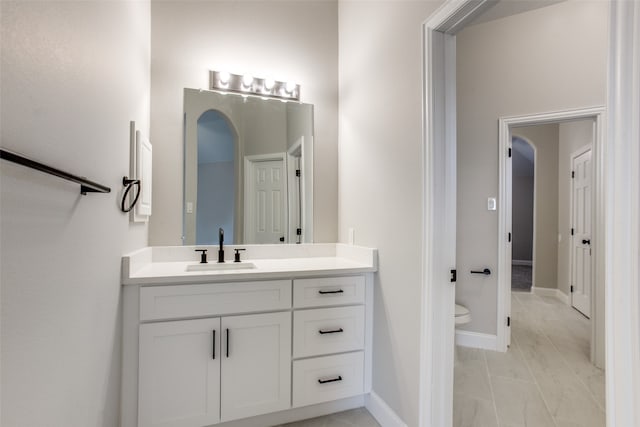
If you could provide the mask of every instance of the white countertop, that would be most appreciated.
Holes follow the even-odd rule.
[[[193,251],[197,248],[191,246],[179,247],[148,247],[122,257],[122,284],[127,285],[206,283],[225,281],[310,277],[321,275],[344,274],[354,274],[377,271],[377,250],[369,248],[339,244],[307,244],[305,245],[250,245],[225,247],[225,255],[233,254],[233,248],[240,247],[247,249],[242,255],[243,262],[255,264],[255,268],[245,269],[233,269],[233,260],[226,260],[225,270],[187,271],[187,266],[199,264],[199,255]],[[217,260],[217,247],[209,248],[209,260]]]

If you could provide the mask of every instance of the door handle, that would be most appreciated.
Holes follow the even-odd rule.
[[[491,274],[491,270],[489,268],[485,268],[481,271],[475,271],[473,270],[469,272],[473,274],[478,274],[489,275]]]
[[[590,239],[583,239],[582,242],[582,244],[585,244],[590,245]]]

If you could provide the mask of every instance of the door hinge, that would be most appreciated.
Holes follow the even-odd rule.
[[[571,174],[571,178],[575,178],[575,171],[572,171]]]
[[[456,269],[452,269],[451,271],[450,269],[451,279],[450,277],[450,282],[456,282],[457,278],[457,271]]]
[[[574,287],[572,284],[570,287],[570,293],[573,293],[574,291]]]
[[[571,234],[573,237],[574,233],[574,228],[571,228]]]
[[[511,232],[509,232],[508,235],[508,242],[511,242],[512,238]]]
[[[301,228],[298,228],[296,229],[296,233],[299,237],[302,233],[302,229]]]
[[[510,327],[511,319],[510,321],[510,316],[508,316],[507,319],[507,327]]]
[[[300,177],[301,172],[300,169],[297,169],[295,173],[296,173],[296,177]]]
[[[511,158],[512,156],[512,148],[508,148],[508,157]]]

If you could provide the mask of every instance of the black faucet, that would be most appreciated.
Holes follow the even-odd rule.
[[[219,228],[219,244],[218,259],[218,263],[225,263],[224,256],[223,244],[224,240],[224,232],[223,228]]]

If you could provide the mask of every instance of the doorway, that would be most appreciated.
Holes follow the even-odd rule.
[[[534,262],[535,230],[534,214],[535,210],[535,178],[536,154],[534,145],[522,137],[513,135],[512,140],[512,216],[513,220],[512,233],[511,290],[518,292],[531,292],[533,283]]]
[[[638,276],[637,265],[638,182],[637,165],[637,117],[628,114],[629,106],[638,106],[638,93],[627,88],[636,87],[640,75],[637,71],[637,28],[639,24],[640,8],[632,2],[610,2],[610,41],[608,102],[609,112],[607,132],[610,148],[593,169],[604,177],[594,185],[607,190],[607,197],[596,203],[599,212],[606,215],[596,234],[603,243],[602,253],[593,252],[596,264],[603,262],[596,270],[605,278],[603,268],[606,260],[607,334],[610,338],[607,347],[607,396],[609,401],[607,416],[611,424],[635,425],[638,418],[634,396],[638,396],[637,368],[634,357],[638,341],[637,326],[638,313],[636,285]],[[450,388],[448,371],[452,362],[446,349],[452,344],[449,302],[453,305],[454,288],[450,283],[449,269],[455,269],[455,255],[451,256],[450,243],[455,237],[455,227],[451,227],[450,218],[457,210],[449,202],[455,194],[455,145],[456,87],[454,76],[456,72],[455,34],[490,5],[491,1],[448,1],[425,22],[424,29],[424,80],[425,84],[424,107],[424,222],[423,249],[425,254],[423,267],[423,329],[421,347],[421,385],[426,403],[420,407],[421,426],[451,425],[450,407],[445,400]],[[603,140],[603,122],[599,122],[599,140]],[[607,239],[603,240],[605,224],[607,229]]]

